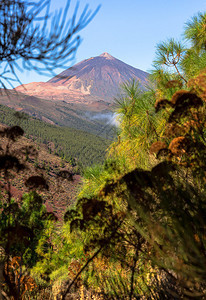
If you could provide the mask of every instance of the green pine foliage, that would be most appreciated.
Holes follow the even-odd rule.
[[[84,240],[83,250],[91,254],[96,253],[93,265],[104,262],[110,270],[110,274],[106,273],[103,268],[96,269],[95,278],[89,277],[85,279],[91,289],[97,289],[96,278],[105,298],[118,299],[121,294],[122,299],[129,299],[145,297],[149,299],[165,299],[194,298],[201,299],[206,296],[205,267],[205,166],[206,140],[205,121],[206,79],[205,72],[206,64],[204,46],[184,47],[172,39],[157,46],[157,57],[151,77],[151,82],[147,91],[141,93],[134,81],[123,86],[122,97],[116,100],[120,126],[118,140],[110,146],[109,157],[103,166],[89,169],[85,174],[85,184],[79,196],[76,206],[65,214],[65,221],[70,225],[70,233],[81,235]],[[205,14],[198,14],[198,22],[202,24]]]

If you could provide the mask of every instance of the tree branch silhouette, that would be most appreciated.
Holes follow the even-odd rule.
[[[3,0],[0,4],[0,60],[3,70],[0,76],[0,87],[4,88],[8,85],[13,88],[13,81],[21,83],[17,73],[18,70],[34,70],[41,74],[54,74],[54,69],[62,67],[74,58],[77,49],[80,44],[81,40],[79,32],[89,24],[99,10],[100,6],[97,7],[95,11],[91,11],[88,5],[85,6],[79,17],[77,17],[79,10],[79,1],[77,3],[72,16],[68,19],[71,0],[68,0],[64,10],[60,9],[52,14],[50,11],[50,6],[51,0],[41,0],[37,2],[22,0]]]

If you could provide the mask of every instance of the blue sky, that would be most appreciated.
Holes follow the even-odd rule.
[[[146,0],[142,1],[138,0],[80,0],[80,12],[86,4],[89,4],[90,9],[94,10],[101,3],[101,9],[89,25],[80,33],[83,40],[77,52],[76,59],[71,63],[74,64],[88,58],[99,55],[104,52],[108,52],[113,56],[135,67],[145,71],[150,71],[155,55],[155,48],[158,42],[164,41],[171,37],[180,40],[186,22],[199,11],[202,12],[206,10],[206,0]],[[33,72],[26,72],[18,75],[24,84],[35,81],[47,81],[50,77],[41,76]],[[51,9],[54,10],[65,6],[66,0],[51,0],[52,4]],[[76,2],[75,0],[71,0],[71,7],[70,12],[72,15],[73,7]],[[56,70],[57,74],[63,70]],[[69,68],[71,64],[64,67]]]

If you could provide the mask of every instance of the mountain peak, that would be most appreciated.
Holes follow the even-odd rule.
[[[110,53],[105,52],[101,54],[100,57],[104,57],[108,59],[114,59],[114,57],[109,54]]]
[[[114,57],[107,52],[105,52],[100,55],[86,59],[67,69],[51,79],[46,83],[43,84],[35,83],[26,86],[27,90],[27,94],[50,100],[62,100],[68,102],[87,103],[101,101],[112,103],[115,96],[117,96],[119,92],[119,87],[122,83],[132,79],[138,80],[143,87],[149,75],[145,72],[131,66]]]

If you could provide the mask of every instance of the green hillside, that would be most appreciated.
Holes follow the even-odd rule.
[[[10,126],[17,125],[21,126],[23,129],[27,138],[31,138],[36,141],[47,145],[50,152],[53,152],[60,156],[66,160],[81,167],[85,167],[94,164],[100,163],[104,161],[105,156],[105,152],[110,143],[110,141],[93,134],[79,130],[71,128],[65,127],[60,127],[53,125],[47,123],[23,113],[16,112],[12,109],[2,105],[0,105],[0,123]]]

